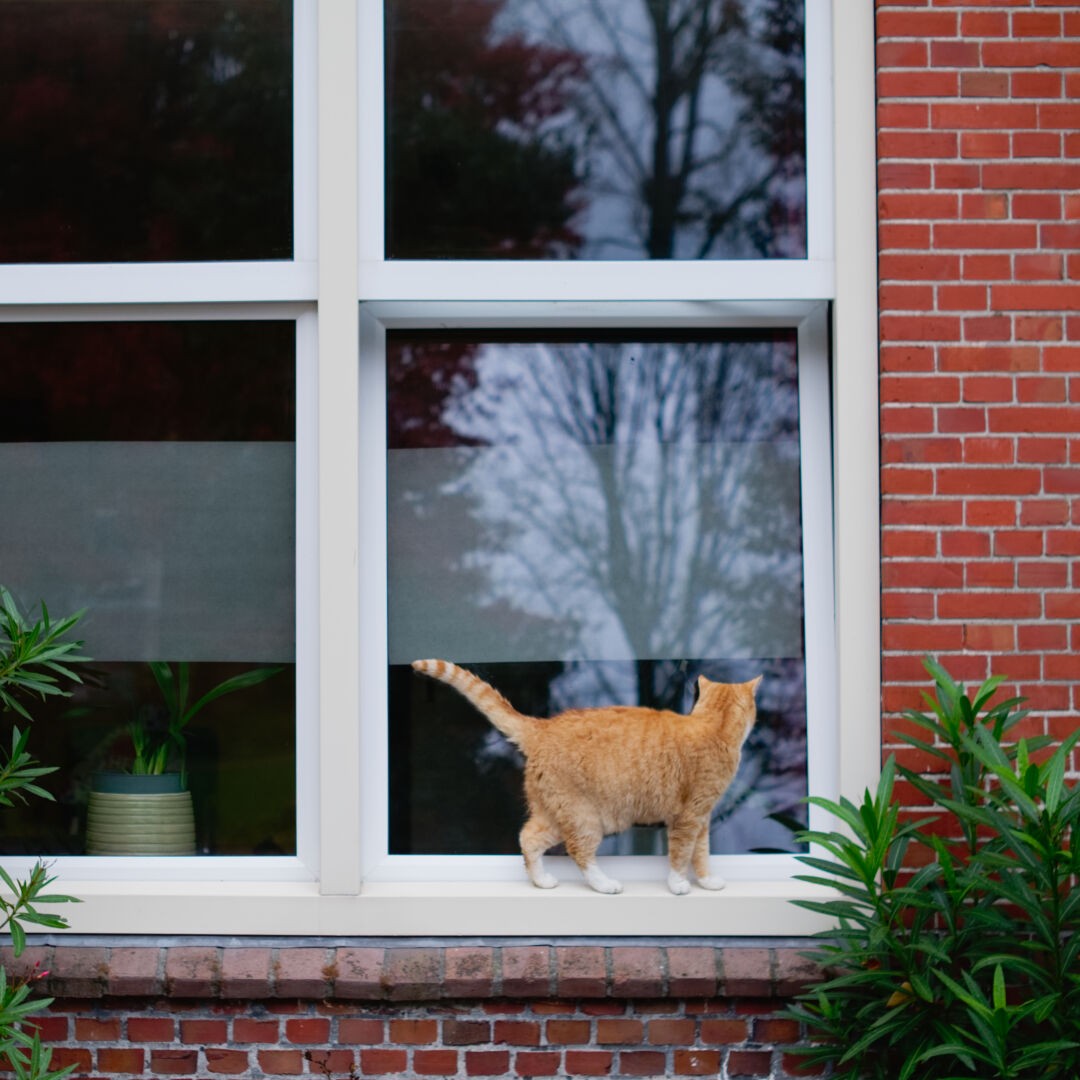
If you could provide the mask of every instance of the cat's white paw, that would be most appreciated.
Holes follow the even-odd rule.
[[[535,887],[543,889],[551,889],[556,887],[559,883],[559,879],[547,872],[541,872],[532,877],[532,882]]]
[[[668,887],[671,892],[676,895],[684,895],[690,892],[691,888],[689,880],[682,874],[674,870],[669,872],[667,881]]]
[[[605,894],[617,894],[622,892],[623,887],[620,882],[609,877],[594,863],[584,869],[585,882],[594,890]]]
[[[708,890],[717,891],[726,887],[726,880],[717,875],[709,875],[698,880],[701,887]]]

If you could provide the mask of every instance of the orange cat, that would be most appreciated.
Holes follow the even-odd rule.
[[[622,886],[597,866],[596,850],[604,835],[620,832],[634,824],[664,823],[667,827],[670,867],[667,886],[675,895],[689,892],[688,870],[691,866],[702,888],[723,889],[724,880],[708,872],[710,811],[736,775],[742,746],[756,718],[755,691],[762,677],[740,684],[717,683],[699,676],[697,701],[689,715],[641,707],[619,706],[569,710],[547,720],[519,714],[498,691],[465,669],[443,660],[416,660],[412,668],[452,686],[523,751],[526,758],[525,791],[529,814],[519,838],[529,877],[538,888],[553,888],[558,880],[543,868],[543,853],[562,840],[591,888],[603,893],[620,893]]]

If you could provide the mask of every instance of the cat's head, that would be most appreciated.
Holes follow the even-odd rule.
[[[716,712],[725,715],[729,722],[733,720],[741,725],[743,739],[748,735],[756,719],[755,694],[764,676],[760,675],[749,681],[742,683],[730,683],[716,682],[701,674],[696,681],[694,712]]]

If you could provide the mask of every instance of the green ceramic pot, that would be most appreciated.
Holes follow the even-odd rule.
[[[88,805],[87,826],[87,853],[91,855],[194,855],[196,850],[193,808],[190,792],[181,788],[179,773],[150,776],[135,776],[119,773],[105,773],[94,776]]]

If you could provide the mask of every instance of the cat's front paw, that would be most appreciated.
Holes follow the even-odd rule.
[[[585,868],[584,873],[586,883],[595,891],[606,894],[617,894],[622,892],[623,887],[620,882],[609,877],[594,864]]]
[[[726,881],[721,877],[717,875],[710,875],[699,879],[699,883],[701,887],[708,890],[717,891],[724,889],[726,886]]]
[[[559,883],[559,879],[550,873],[543,872],[535,875],[531,879],[534,886],[541,889],[551,889],[556,887]]]
[[[676,895],[684,895],[689,893],[691,889],[691,885],[688,879],[682,874],[674,870],[669,872],[667,881],[668,887],[671,892]]]

